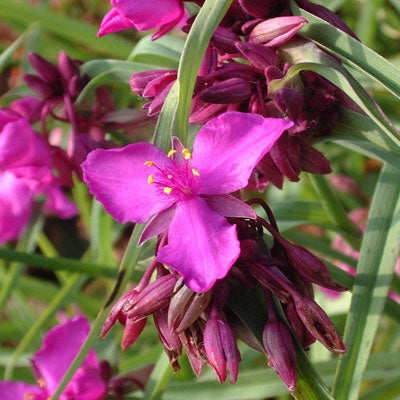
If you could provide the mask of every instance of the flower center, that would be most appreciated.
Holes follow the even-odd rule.
[[[185,148],[181,152],[184,160],[179,164],[173,160],[170,168],[162,169],[151,160],[147,160],[144,164],[156,170],[148,176],[147,181],[149,185],[155,185],[160,188],[161,188],[163,193],[169,195],[174,194],[180,197],[180,195],[184,195],[185,197],[193,195],[193,187],[195,178],[201,175],[196,169],[191,167],[190,158],[191,160],[191,152]],[[167,157],[172,158],[178,151],[173,149],[168,152]]]

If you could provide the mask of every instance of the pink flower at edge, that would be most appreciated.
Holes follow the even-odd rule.
[[[0,131],[0,244],[10,240],[14,240],[18,238],[29,221],[34,204],[35,196],[44,194],[47,199],[44,207],[45,211],[55,214],[62,218],[69,218],[75,215],[77,211],[76,207],[65,195],[62,191],[60,182],[52,173],[51,151],[47,142],[31,128],[26,119],[21,118],[6,123]]]
[[[128,222],[144,223],[154,216],[143,232],[141,242],[168,230],[168,244],[158,250],[157,259],[180,273],[189,287],[196,292],[204,292],[210,289],[216,280],[225,276],[239,255],[240,249],[235,226],[229,224],[225,217],[236,217],[255,218],[251,208],[229,194],[245,187],[253,168],[286,129],[292,127],[292,122],[284,119],[264,118],[259,115],[231,112],[211,120],[200,129],[194,142],[193,155],[176,140],[172,151],[167,155],[151,143],[135,143],[122,148],[92,151],[82,166],[85,180],[91,191],[109,213],[121,223]]]
[[[90,327],[86,318],[78,316],[52,328],[45,336],[40,350],[34,356],[32,360],[33,372],[39,385],[33,385],[22,382],[0,381],[0,400],[45,400],[54,394],[62,378],[88,335]],[[92,349],[61,396],[59,400],[100,400],[106,397],[107,385],[101,377],[100,366],[93,350]]]
[[[165,34],[181,21],[185,14],[183,3],[181,0],[158,0],[156,3],[137,0],[110,0],[113,7],[104,17],[97,35],[102,36],[108,34],[127,29],[134,28],[140,31],[158,28],[160,29],[154,34],[154,38],[158,38]]]

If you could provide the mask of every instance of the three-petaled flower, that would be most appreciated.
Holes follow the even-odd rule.
[[[129,221],[143,223],[153,217],[142,234],[141,242],[168,230],[168,244],[158,250],[157,259],[180,273],[192,291],[201,292],[209,290],[218,279],[224,278],[241,252],[235,226],[228,223],[226,217],[256,218],[253,209],[230,194],[246,186],[251,172],[260,159],[272,146],[284,131],[292,126],[292,122],[283,119],[265,118],[259,115],[230,112],[210,121],[201,128],[194,141],[193,154],[176,139],[173,140],[173,149],[167,154],[151,143],[135,143],[122,148],[92,151],[82,166],[85,180],[90,190],[112,216],[122,223]]]

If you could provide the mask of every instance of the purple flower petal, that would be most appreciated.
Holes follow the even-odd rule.
[[[200,173],[201,189],[201,194],[225,194],[233,192],[246,186],[251,173],[258,162],[264,154],[268,152],[275,142],[285,130],[291,127],[293,123],[287,120],[274,118],[264,118],[260,115],[235,112],[228,112],[210,121],[198,132],[194,144],[192,164],[194,168]]]
[[[85,181],[88,185],[92,194],[103,204],[105,208],[118,222],[123,223],[130,221],[140,223],[147,221],[151,216],[170,207],[175,201],[174,196],[165,195],[159,187],[148,183],[148,179],[154,169],[145,165],[145,161],[153,161],[158,168],[165,170],[173,168],[172,161],[159,149],[150,143],[135,143],[122,148],[105,150],[99,149],[90,153],[85,162],[81,165]]]
[[[168,23],[174,20],[180,19],[183,13],[183,2],[179,0],[158,0],[155,6],[155,3],[139,0],[112,0],[112,4],[119,14],[131,20],[137,30],[150,30]]]
[[[138,245],[140,245],[146,241],[159,234],[167,230],[175,214],[175,207],[172,206],[156,215],[151,219],[143,231],[139,240]]]
[[[50,165],[50,150],[46,142],[34,131],[32,129],[27,121],[21,118],[21,119],[6,124],[1,132],[0,139],[0,167],[5,169],[29,166],[41,167]]]
[[[117,10],[113,8],[105,15],[101,23],[100,28],[97,34],[98,38],[105,35],[127,29],[136,28],[133,22],[127,18],[119,14]]]
[[[48,393],[53,394],[57,388],[61,380],[80,348],[87,336],[90,328],[87,320],[83,317],[76,317],[51,329],[45,336],[41,348],[34,356],[32,362],[36,371],[40,374],[40,378],[44,379]],[[84,363],[94,367],[96,364],[96,358],[92,351],[88,356]]]
[[[0,170],[0,244],[1,244],[10,240],[14,240],[18,238],[29,221],[33,206],[33,195],[31,191],[22,179],[18,179],[15,175],[7,171],[1,172]]]
[[[247,204],[240,200],[230,195],[217,195],[215,196],[208,196],[204,199],[209,207],[216,212],[222,216],[227,217],[248,218],[252,219],[256,219],[256,214],[252,208]]]
[[[49,397],[46,391],[38,386],[31,385],[24,382],[2,381],[0,384],[0,400],[26,400],[30,399],[39,400],[45,400]]]
[[[158,250],[157,259],[161,262],[178,271],[183,277],[187,286],[196,292],[204,292],[210,289],[217,279],[224,278],[240,253],[240,246],[237,238],[235,225],[229,225],[227,221],[208,207],[204,200],[199,197],[193,197],[177,203],[176,213],[168,231],[168,244]]]

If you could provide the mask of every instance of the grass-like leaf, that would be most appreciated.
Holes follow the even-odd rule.
[[[336,400],[348,400],[357,399],[363,375],[378,325],[385,303],[399,252],[400,222],[400,175],[398,170],[386,164],[381,173],[373,198],[365,234],[362,243],[360,256],[353,291],[352,300],[347,322],[344,339],[348,349],[348,353],[340,358],[333,393]]]

